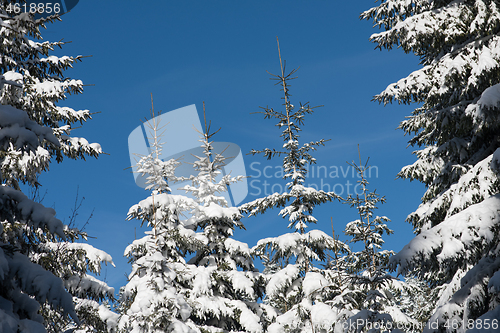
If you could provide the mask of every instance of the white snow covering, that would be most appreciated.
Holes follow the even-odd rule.
[[[270,243],[272,244],[277,248],[283,250],[281,251],[286,251],[291,250],[293,253],[298,247],[298,242],[302,239],[302,235],[299,233],[288,233],[275,237],[265,238],[258,241],[257,243],[257,247]]]
[[[484,318],[500,318],[498,301],[499,265],[498,231],[500,227],[500,195],[498,189],[500,170],[498,164],[499,150],[485,159],[499,144],[494,130],[499,124],[500,87],[497,75],[500,62],[500,37],[495,30],[500,21],[500,12],[497,1],[466,1],[386,0],[363,14],[364,19],[373,18],[375,24],[384,26],[386,31],[372,35],[372,39],[381,48],[401,47],[406,52],[412,52],[419,56],[424,67],[392,85],[375,98],[385,104],[395,99],[401,103],[419,102],[424,104],[400,127],[413,137],[410,145],[421,145],[427,147],[416,152],[419,161],[401,171],[400,175],[425,182],[429,186],[424,198],[425,203],[409,218],[419,233],[404,249],[391,259],[392,267],[399,265],[399,273],[417,273],[440,284],[438,306],[431,320],[459,324],[486,311]],[[464,327],[457,330],[450,328],[446,332],[465,332]],[[431,332],[444,329],[427,329]]]
[[[153,209],[153,201],[155,207],[162,207],[156,210],[158,220],[165,218],[164,214],[168,212],[169,213],[179,213],[182,211],[186,211],[196,207],[196,203],[193,199],[180,195],[176,195],[164,193],[161,193],[142,200],[137,204],[132,206],[129,210],[128,216],[137,215],[141,212],[147,212]]]
[[[69,107],[61,106],[56,106],[57,112],[60,116],[61,115],[66,118],[71,118],[75,119],[79,121],[83,121],[89,118],[90,116],[90,111],[88,110],[82,110],[76,111],[73,109]],[[59,128],[66,128],[70,129],[68,125],[64,125],[66,126],[62,126]]]
[[[59,236],[65,240],[64,226],[62,222],[55,217],[56,213],[54,209],[46,207],[39,203],[33,201],[20,191],[14,189],[4,185],[0,186],[0,204],[7,206],[13,202],[15,202],[14,210],[19,210],[21,216],[15,216],[21,219],[37,228],[47,227],[50,232]]]
[[[414,260],[425,261],[431,259],[434,251],[440,252],[436,259],[441,263],[450,260],[458,260],[458,258],[464,256],[467,249],[472,246],[474,242],[481,242],[485,247],[497,238],[493,228],[500,224],[500,193],[488,198],[481,202],[471,206],[461,212],[450,217],[438,225],[428,230],[423,231],[406,245],[401,251],[391,258],[391,265],[399,264],[398,274],[412,269]]]
[[[0,74],[0,78],[2,75],[6,83],[19,87],[22,87],[23,77],[23,75],[17,72],[12,71],[8,71],[1,75]]]
[[[307,273],[302,283],[303,291],[307,298],[308,297],[312,297],[313,293],[320,290],[326,286],[331,285],[328,281],[321,273],[317,272],[307,272]]]
[[[266,209],[279,206],[284,206],[287,201],[291,196],[287,193],[280,194],[278,193],[274,193],[263,198],[260,198],[240,206],[240,210],[243,212],[248,212],[250,217],[257,214],[264,212]]]
[[[234,207],[223,207],[213,202],[212,202],[207,206],[200,206],[199,209],[209,218],[226,218],[230,219],[237,218],[241,216],[238,209]]]
[[[311,308],[311,321],[313,326],[318,329],[322,329],[328,331],[337,321],[338,317],[338,313],[330,306],[326,304],[321,302],[316,302]]]
[[[397,323],[401,323],[404,324],[409,327],[412,324],[416,327],[418,321],[410,317],[404,313],[396,306],[385,306],[384,308],[384,312],[391,316],[392,320]],[[406,324],[410,324],[410,325],[406,325]]]
[[[266,286],[266,294],[270,295],[274,294],[281,288],[286,285],[291,285],[294,280],[296,280],[300,273],[300,270],[298,266],[290,264],[278,272],[272,275],[271,279],[268,282]]]
[[[213,272],[216,270],[216,267],[206,267],[200,266],[196,268],[196,274],[193,283],[192,290],[192,294],[198,297],[202,295],[211,295],[212,291],[211,287],[213,282],[212,277]]]
[[[194,307],[193,311],[195,311],[200,318],[206,318],[204,314],[212,314],[219,319],[221,316],[232,317],[233,315],[233,309],[227,302],[228,300],[224,298],[216,296],[201,295],[201,296],[196,297],[195,302],[197,303]]]
[[[147,282],[147,278],[135,285],[137,291],[137,295],[127,312],[128,315],[134,315],[151,316],[156,309],[167,301],[175,304],[181,315],[185,320],[189,316],[190,310],[189,306],[187,305],[182,297],[176,293],[175,289],[171,287],[157,291],[150,287]]]
[[[489,292],[493,294],[500,294],[500,270],[498,271],[496,271],[492,277],[490,279],[488,285]]]
[[[388,86],[378,97],[387,103],[393,98],[400,101],[424,93],[427,98],[435,95],[450,94],[448,95],[459,94],[467,97],[467,91],[474,91],[483,74],[494,69],[499,65],[500,53],[500,36],[494,36],[490,38],[478,39],[463,45],[457,45],[454,51],[436,59],[433,63]],[[408,18],[394,26],[391,30],[372,35],[371,40],[383,45],[391,43],[391,39],[403,33],[404,37],[402,42],[407,50],[416,47],[425,38],[417,38],[417,36],[431,35],[438,33],[449,39],[453,38],[464,33],[463,28],[458,25],[462,24],[455,18],[461,15],[470,15],[470,9],[462,1],[454,1],[447,6],[433,11],[428,11]],[[462,91],[454,91],[457,87],[448,83],[450,75],[463,75],[464,80]],[[490,106],[495,104],[495,94],[494,89],[487,93],[481,101],[480,106]],[[492,22],[499,17],[498,9],[489,12],[495,14],[489,16],[488,20]],[[476,1],[475,4],[482,3],[482,1]],[[476,29],[471,26],[471,30]]]
[[[241,311],[240,320],[241,325],[244,327],[246,332],[255,333],[259,333],[263,331],[260,323],[260,319],[258,315],[249,310],[247,306],[241,301],[234,300],[230,302],[235,308]]]
[[[472,304],[484,302],[485,298],[493,300],[484,304],[489,308],[480,318],[491,319],[498,318],[498,303],[494,300],[497,296],[499,287],[498,280],[495,276],[500,270],[500,258],[494,258],[490,256],[484,256],[477,264],[464,274],[462,270],[458,270],[453,279],[440,293],[440,297],[437,303],[437,308],[434,314],[429,320],[430,323],[437,322],[444,326],[447,322],[446,317],[461,323],[463,319],[466,323],[469,318],[475,318],[474,308],[468,309]],[[431,332],[431,330],[427,329],[423,332]],[[497,332],[496,329],[490,332]],[[476,319],[476,324],[480,321]],[[491,331],[485,330],[486,333]],[[485,292],[486,287],[488,291]]]
[[[251,253],[250,248],[249,248],[247,243],[244,243],[231,238],[226,238],[224,241],[224,245],[226,249],[229,253],[240,253],[247,257],[251,257]]]
[[[135,239],[132,243],[127,246],[124,251],[124,256],[131,256],[136,248],[144,246],[151,238],[150,236],[146,236],[139,239]]]
[[[227,272],[227,276],[230,278],[232,286],[235,290],[239,291],[247,295],[251,298],[255,297],[253,288],[254,284],[253,283],[253,279],[251,279],[246,275],[249,273],[245,272],[233,270],[232,270]]]
[[[290,327],[301,327],[302,320],[298,314],[296,310],[297,305],[295,305],[294,308],[281,315],[276,318],[276,322],[272,324],[268,327],[268,333],[285,333],[286,331],[284,326],[286,325]]]
[[[10,278],[16,278],[23,294],[19,293],[15,302],[19,304],[23,304],[27,311],[30,307],[34,313],[28,315],[31,317],[36,317],[35,314],[38,310],[38,305],[35,301],[35,306],[27,307],[31,299],[28,295],[33,295],[36,300],[41,303],[46,301],[56,308],[61,308],[64,313],[68,313],[77,323],[79,322],[75,312],[72,297],[64,288],[62,280],[44,269],[40,266],[31,262],[27,257],[19,253],[13,252],[12,257],[6,256],[7,261],[10,268],[9,272]],[[16,297],[16,291],[12,290],[12,296]]]
[[[299,246],[301,243],[306,242],[321,244],[326,248],[333,248],[333,244],[334,242],[331,236],[320,230],[312,230],[307,233],[301,234],[297,232],[284,234],[277,237],[271,237],[259,240],[257,244],[254,249],[265,245],[270,244],[276,249],[284,252],[289,251],[297,255],[302,251],[302,247]]]
[[[64,148],[65,152],[68,153],[71,151],[79,151],[81,150],[87,153],[89,153],[92,151],[99,154],[103,152],[100,144],[96,143],[89,143],[85,138],[81,137],[71,137],[66,135],[62,135],[61,138],[66,141]]]
[[[5,333],[17,333],[19,332],[18,328],[21,328],[21,331],[25,332],[42,333],[46,333],[46,331],[40,320],[40,322],[28,319],[18,320],[17,316],[12,312],[13,304],[0,296],[0,332]]]
[[[90,275],[86,275],[82,277],[75,275],[65,280],[65,285],[68,290],[74,295],[78,295],[80,297],[84,297],[89,294],[94,295],[98,295],[102,297],[110,296],[114,296],[114,287],[109,287],[106,283],[101,281]]]
[[[323,332],[329,332],[336,323],[338,323],[339,317],[337,310],[326,304],[321,302],[312,303],[306,299],[303,299],[300,303],[295,305],[289,310],[276,318],[275,322],[268,327],[268,333],[300,332],[306,333]],[[300,317],[305,316],[311,319],[304,319]],[[336,329],[336,333],[341,331]]]
[[[97,272],[101,260],[112,263],[110,256],[86,244],[74,245],[63,241],[59,244],[51,243],[66,239],[66,232],[76,238],[85,237],[84,233],[68,230],[56,216],[54,209],[45,207],[15,189],[37,187],[40,174],[48,169],[53,156],[59,163],[65,155],[74,159],[82,158],[85,154],[95,156],[102,150],[98,144],[90,144],[84,139],[67,137],[73,123],[85,121],[91,117],[88,111],[76,112],[69,108],[62,108],[55,105],[66,99],[68,94],[82,92],[82,81],[65,78],[64,72],[77,58],[46,56],[57,46],[62,46],[64,42],[41,41],[42,37],[37,34],[38,24],[28,12],[8,18],[3,4],[1,21],[2,67],[15,68],[18,72],[9,71],[0,76],[1,103],[0,108],[0,200],[1,216],[0,239],[0,319],[0,332],[30,332],[60,331],[58,327],[72,321],[77,325],[81,325],[74,308],[74,302],[80,305],[78,297],[101,299],[101,296],[113,296],[114,290],[92,277],[85,275],[84,271]],[[72,249],[78,249],[78,255],[67,262],[60,258],[72,256]],[[79,295],[72,295],[66,291],[63,279],[67,281],[69,289]],[[58,323],[52,323],[53,316],[63,321]],[[80,146],[70,147],[75,140]],[[97,295],[91,293],[100,290]],[[72,274],[85,276],[77,277]]]
[[[478,131],[484,126],[485,126],[490,122],[495,121],[495,117],[499,117],[495,113],[490,116],[494,118],[492,119],[488,117],[489,115],[487,111],[495,108],[499,106],[500,102],[500,84],[496,84],[484,90],[479,99],[476,102],[468,104],[465,110],[465,114],[473,118],[475,125],[475,130]]]
[[[49,242],[43,245],[54,250],[69,250],[74,251],[81,250],[85,251],[87,259],[92,262],[98,263],[103,262],[107,264],[111,264],[113,267],[115,266],[110,255],[102,250],[98,249],[87,243],[79,243],[63,242],[55,243]]]
[[[440,195],[434,200],[421,204],[417,210],[413,214],[417,215],[424,220],[429,216],[442,209],[443,206],[448,206],[446,219],[466,208],[481,199],[489,198],[493,180],[499,177],[500,173],[500,147],[492,154],[478,163],[466,173],[460,177],[458,182],[450,186],[450,188]],[[428,229],[430,225],[426,224],[422,229]]]
[[[58,64],[62,63],[73,62],[72,58],[67,56],[58,57],[53,55],[40,59],[41,62],[49,62],[53,64]]]
[[[375,327],[376,324],[385,326],[386,323],[392,323],[392,317],[388,314],[382,314],[371,311],[367,309],[362,309],[347,320],[347,327],[354,327],[356,330],[356,332],[362,332],[361,330],[365,328],[365,324],[361,325],[358,323],[371,323]],[[373,330],[372,332],[376,332],[379,330]]]
[[[25,111],[20,110],[8,105],[0,105],[0,146],[6,147],[6,139],[10,140],[16,148],[28,148],[34,152],[44,139],[58,147],[61,145],[58,140],[54,135],[52,129],[49,127],[42,126],[30,119]]]
[[[321,190],[318,190],[313,187],[308,187],[298,184],[293,186],[289,193],[286,192],[282,193],[274,193],[263,198],[258,199],[240,206],[240,211],[249,213],[249,217],[264,212],[269,208],[278,207],[286,207],[287,202],[292,199],[300,197],[305,202],[325,202],[340,198],[333,192],[325,192]],[[286,208],[279,214],[283,215],[292,208]]]
[[[110,310],[106,305],[100,304],[94,300],[86,299],[77,299],[76,302],[76,309],[81,310],[87,311],[96,310],[99,317],[107,326],[110,333],[115,331],[118,325],[119,318],[118,314]],[[75,326],[70,328],[75,330],[74,331],[68,330],[69,332],[80,333],[88,333],[87,329],[80,326],[80,330],[78,326]]]

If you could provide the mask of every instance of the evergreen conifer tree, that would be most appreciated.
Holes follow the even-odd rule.
[[[137,219],[151,228],[143,238],[136,240],[126,248],[125,253],[132,264],[132,271],[127,284],[121,288],[119,307],[121,314],[118,326],[121,332],[200,332],[189,318],[192,310],[186,299],[189,295],[191,282],[196,276],[196,266],[186,264],[184,257],[189,253],[195,252],[206,240],[197,236],[182,218],[184,213],[188,212],[196,207],[196,202],[186,196],[170,194],[170,185],[176,180],[174,172],[180,162],[174,159],[164,161],[160,159],[162,148],[160,119],[152,108],[152,119],[145,124],[150,128],[150,154],[140,157],[135,170],[146,177],[147,190],[151,190],[151,195],[137,204],[131,207],[128,213],[128,220]]]
[[[426,324],[432,310],[432,304],[431,300],[435,297],[432,295],[438,291],[432,290],[426,282],[413,276],[409,276],[405,278],[404,282],[393,280],[388,289],[390,293],[394,298],[388,300],[391,307],[397,307],[405,316],[398,321],[398,317],[393,314],[393,318],[400,327],[404,328],[403,332],[410,333],[421,333]]]
[[[366,171],[369,170],[368,161],[362,166],[361,161],[361,155],[359,155],[359,165],[354,162],[350,164],[356,171],[358,175],[358,186],[361,191],[354,196],[350,194],[346,199],[345,203],[356,209],[358,214],[359,218],[347,224],[344,233],[351,238],[350,243],[355,245],[360,242],[362,247],[360,251],[351,251],[342,259],[347,276],[346,280],[348,287],[352,291],[348,294],[350,302],[348,311],[339,311],[342,315],[336,324],[345,327],[345,332],[375,332],[377,327],[385,327],[387,331],[396,332],[397,321],[401,324],[413,324],[413,320],[402,312],[398,305],[399,301],[401,294],[392,293],[393,287],[403,288],[404,284],[388,274],[386,268],[393,251],[382,250],[383,236],[393,234],[392,230],[387,226],[388,218],[384,216],[373,216],[378,204],[385,202],[385,197],[380,197],[375,191],[371,192],[367,189],[369,182],[365,177]]]
[[[379,5],[363,13],[361,18],[374,20],[374,24],[386,30],[371,36],[379,49],[397,46],[420,57],[422,68],[388,87],[374,99],[386,104],[394,100],[407,104],[415,102],[421,104],[399,127],[412,136],[410,145],[422,147],[416,152],[417,162],[400,170],[399,177],[422,181],[427,188],[419,208],[407,217],[418,235],[401,251],[391,259],[393,267],[399,266],[399,273],[415,274],[424,279],[438,292],[426,332],[448,332],[463,331],[474,332],[481,329],[497,327],[500,316],[500,244],[497,236],[500,229],[500,116],[500,36],[500,10],[498,1],[423,1],[383,0]]]
[[[86,139],[70,136],[71,126],[76,122],[82,123],[91,118],[88,110],[77,111],[57,104],[69,94],[82,92],[83,82],[63,76],[65,71],[82,57],[58,57],[49,54],[56,47],[63,47],[63,42],[41,42],[40,28],[60,18],[56,16],[35,21],[29,13],[13,14],[6,11],[12,1],[1,1],[0,9],[0,182],[0,331],[56,332],[76,327],[81,331],[99,330],[104,331],[113,328],[115,316],[106,306],[98,303],[105,298],[112,298],[114,290],[88,273],[99,273],[101,262],[111,262],[111,256],[87,244],[75,242],[86,238],[86,234],[80,230],[68,227],[55,217],[55,211],[28,198],[21,190],[22,183],[31,188],[37,188],[39,175],[48,168],[50,161],[54,158],[60,163],[64,157],[81,158],[88,156],[97,156],[102,152],[99,144],[89,144]]]
[[[283,157],[284,179],[288,180],[285,193],[276,193],[241,206],[241,210],[250,216],[265,212],[272,208],[281,208],[280,215],[289,220],[288,228],[294,228],[295,232],[260,240],[252,250],[258,256],[264,259],[268,267],[266,277],[265,303],[273,307],[276,313],[267,310],[268,319],[273,321],[267,332],[310,332],[317,326],[323,326],[326,308],[330,312],[330,307],[321,302],[321,296],[317,295],[316,290],[329,283],[316,264],[326,260],[328,251],[335,249],[344,249],[345,245],[320,230],[305,231],[308,225],[318,222],[313,215],[314,206],[341,198],[333,192],[327,192],[303,185],[307,175],[307,165],[317,162],[309,153],[325,143],[324,139],[299,145],[300,126],[304,125],[304,117],[314,111],[307,103],[296,108],[290,101],[289,82],[296,70],[286,74],[280,55],[281,74],[273,76],[283,88],[284,96],[284,111],[277,111],[271,108],[263,108],[265,117],[270,119],[275,118],[278,122],[277,126],[282,130],[283,150],[279,150],[267,148],[263,150],[252,150],[251,154],[263,154],[266,158]]]
[[[191,215],[192,222],[199,231],[199,235],[207,240],[196,252],[188,263],[197,266],[196,276],[192,282],[192,286],[188,301],[193,308],[191,318],[199,327],[202,331],[213,332],[263,332],[263,325],[261,321],[262,311],[256,301],[262,294],[261,280],[258,271],[254,266],[252,257],[248,245],[232,238],[234,228],[245,228],[240,220],[242,216],[237,208],[229,207],[227,202],[223,195],[229,185],[242,180],[243,176],[239,175],[233,176],[229,174],[222,175],[227,158],[214,150],[211,139],[219,130],[212,133],[205,117],[205,132],[198,131],[203,152],[201,156],[195,155],[194,170],[198,173],[189,178],[192,184],[181,188],[194,197],[198,205],[192,210]]]

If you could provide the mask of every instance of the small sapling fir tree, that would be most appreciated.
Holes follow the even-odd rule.
[[[343,316],[350,314],[346,321],[340,320],[336,324],[346,328],[344,332],[373,332],[374,327],[386,327],[388,331],[392,331],[391,327],[396,327],[396,321],[405,324],[414,322],[396,306],[398,301],[391,291],[395,284],[398,287],[404,284],[388,274],[386,268],[390,257],[395,252],[382,249],[384,235],[390,235],[394,232],[387,226],[388,218],[384,216],[374,216],[374,210],[377,209],[377,205],[385,202],[385,198],[378,195],[375,191],[370,192],[367,187],[369,183],[364,174],[369,169],[368,160],[363,166],[358,145],[359,165],[354,162],[349,164],[356,170],[359,179],[357,183],[361,193],[356,192],[356,196],[350,195],[346,198],[345,203],[356,209],[358,214],[359,218],[347,224],[344,233],[351,238],[350,243],[355,245],[360,244],[362,247],[360,251],[352,251],[342,259],[347,275],[347,288],[352,291],[348,294],[351,302],[349,311],[344,311]]]

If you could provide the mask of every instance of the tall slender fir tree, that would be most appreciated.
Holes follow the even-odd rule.
[[[307,166],[317,162],[309,153],[324,145],[324,139],[299,145],[299,134],[306,115],[313,113],[313,108],[307,103],[296,108],[290,101],[289,82],[297,70],[292,70],[289,74],[285,74],[285,66],[282,61],[278,41],[278,47],[281,70],[280,75],[272,75],[282,87],[284,95],[284,111],[279,111],[266,107],[262,113],[269,119],[277,119],[277,126],[282,129],[283,150],[279,150],[267,148],[259,151],[252,149],[251,154],[263,154],[266,158],[283,157],[284,179],[288,180],[285,193],[276,193],[241,206],[241,210],[250,216],[265,212],[271,208],[281,208],[279,215],[289,220],[288,228],[294,228],[295,232],[260,240],[253,249],[254,254],[264,259],[272,267],[265,276],[267,281],[265,303],[276,309],[276,314],[268,313],[269,319],[273,321],[267,332],[285,332],[312,331],[316,325],[322,325],[322,320],[315,315],[327,306],[316,297],[315,290],[328,283],[320,269],[316,268],[317,264],[326,260],[327,252],[336,248],[345,248],[345,245],[320,230],[305,231],[308,225],[318,222],[313,215],[314,206],[340,199],[334,192],[327,192],[303,185],[307,175]]]

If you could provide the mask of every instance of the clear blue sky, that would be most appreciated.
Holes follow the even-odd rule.
[[[306,120],[302,135],[303,140],[331,139],[315,153],[319,166],[347,168],[346,161],[357,160],[357,144],[360,144],[363,159],[369,156],[371,165],[377,167],[379,173],[369,178],[370,188],[387,197],[387,203],[379,207],[378,214],[388,216],[395,234],[386,239],[386,249],[400,250],[412,237],[411,226],[404,221],[407,215],[416,209],[424,189],[422,185],[395,178],[398,171],[415,160],[401,130],[395,130],[400,121],[410,114],[412,107],[395,105],[383,106],[371,101],[373,95],[418,68],[418,59],[399,50],[376,51],[368,36],[378,31],[368,22],[359,20],[359,14],[374,5],[373,1],[271,1],[164,1],[142,2],[120,1],[82,1],[58,23],[49,26],[43,34],[45,39],[71,41],[59,55],[92,55],[66,74],[89,85],[84,93],[59,104],[100,113],[72,135],[85,137],[91,142],[99,142],[107,154],[97,160],[77,161],[66,160],[61,164],[53,164],[50,171],[41,178],[42,192],[48,191],[43,204],[55,207],[60,219],[67,222],[77,191],[86,198],[76,222],[81,226],[94,209],[93,217],[86,229],[91,237],[90,243],[112,255],[117,267],[104,269],[102,278],[118,290],[131,270],[122,254],[126,246],[134,240],[135,227],[138,238],[144,234],[137,221],[125,221],[128,208],[149,195],[135,184],[129,168],[128,135],[149,115],[150,93],[154,95],[156,109],[165,112],[192,104],[201,112],[203,100],[214,128],[223,127],[214,140],[236,143],[245,154],[253,148],[280,147],[282,142],[274,122],[252,113],[267,105],[276,108],[282,103],[280,91],[266,72],[276,73],[280,70],[275,38],[279,36],[282,55],[290,69],[300,66],[297,79],[291,85],[292,103],[305,102],[324,106]],[[286,223],[275,212],[244,220],[247,230],[236,233],[236,238],[253,246],[259,239],[287,232]],[[346,223],[357,218],[356,211],[337,202],[318,207],[315,215],[319,221],[317,228],[330,233],[330,216],[334,221],[338,233]],[[244,155],[247,173],[254,181],[267,162],[262,156]],[[356,180],[341,177],[337,179],[324,179],[334,185]],[[250,192],[255,194],[262,183],[254,182]],[[256,199],[256,195],[249,195],[245,201]]]

